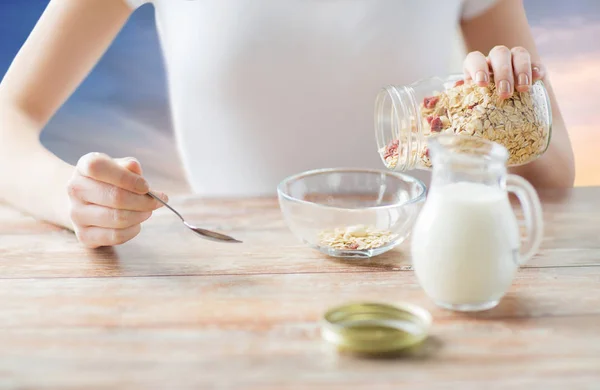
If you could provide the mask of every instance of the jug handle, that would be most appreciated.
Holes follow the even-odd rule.
[[[543,237],[543,230],[542,207],[537,192],[528,181],[517,175],[509,174],[506,181],[507,187],[507,191],[515,194],[519,201],[522,208],[526,226],[527,234],[527,241],[520,251],[520,257],[519,261],[520,265],[524,264],[534,256],[540,247]]]

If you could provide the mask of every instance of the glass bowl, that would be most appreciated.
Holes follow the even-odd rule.
[[[363,169],[348,169],[339,168],[309,171],[286,178],[278,185],[278,199],[286,223],[294,235],[310,246],[330,256],[345,258],[369,258],[386,252],[403,242],[409,235],[426,196],[426,187],[421,181],[409,175],[386,171]]]

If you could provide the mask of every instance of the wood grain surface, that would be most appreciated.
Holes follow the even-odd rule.
[[[275,199],[202,200],[186,196],[172,201],[190,220],[241,238],[245,244],[225,245],[203,241],[184,229],[176,218],[164,209],[155,214],[137,239],[120,247],[89,250],[80,247],[71,233],[34,220],[2,205],[0,210],[0,388],[62,389],[157,388],[346,389],[449,388],[600,389],[600,207],[600,188],[581,188],[566,192],[542,192],[545,226],[543,249],[519,273],[507,295],[496,309],[472,315],[459,314],[437,308],[422,292],[411,269],[408,244],[370,261],[346,261],[330,259],[299,243],[286,228]],[[417,303],[430,311],[435,319],[431,336],[421,347],[397,359],[368,359],[339,353],[320,338],[319,320],[332,305],[359,300]]]

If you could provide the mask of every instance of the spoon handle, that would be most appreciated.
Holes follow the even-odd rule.
[[[181,214],[180,214],[173,208],[159,197],[151,192],[148,192],[147,195],[148,195],[156,200],[172,211],[174,213],[180,218],[182,222],[186,222],[185,221]]]

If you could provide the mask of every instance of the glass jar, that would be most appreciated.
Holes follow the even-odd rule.
[[[481,138],[459,135],[443,135],[432,138],[430,143],[433,166],[431,184],[426,201],[412,231],[411,254],[413,267],[419,283],[429,297],[440,306],[457,311],[476,311],[489,309],[497,305],[509,288],[519,267],[535,255],[539,248],[543,237],[542,208],[537,194],[531,184],[519,176],[507,173],[506,161],[509,156],[505,147]],[[522,237],[519,222],[509,200],[508,193],[514,193],[521,204],[526,236]]]
[[[508,166],[516,166],[526,164],[540,157],[547,149],[550,143],[552,118],[551,106],[548,94],[542,81],[536,81],[528,92],[514,92],[512,97],[499,101],[492,79],[488,87],[480,87],[471,82],[465,83],[462,75],[452,75],[444,78],[436,77],[421,80],[407,86],[388,86],[378,94],[375,106],[375,127],[378,150],[383,161],[388,169],[399,171],[418,169],[430,169],[432,164],[429,155],[428,141],[430,137],[440,134],[460,134],[483,138],[500,144],[508,150]]]

